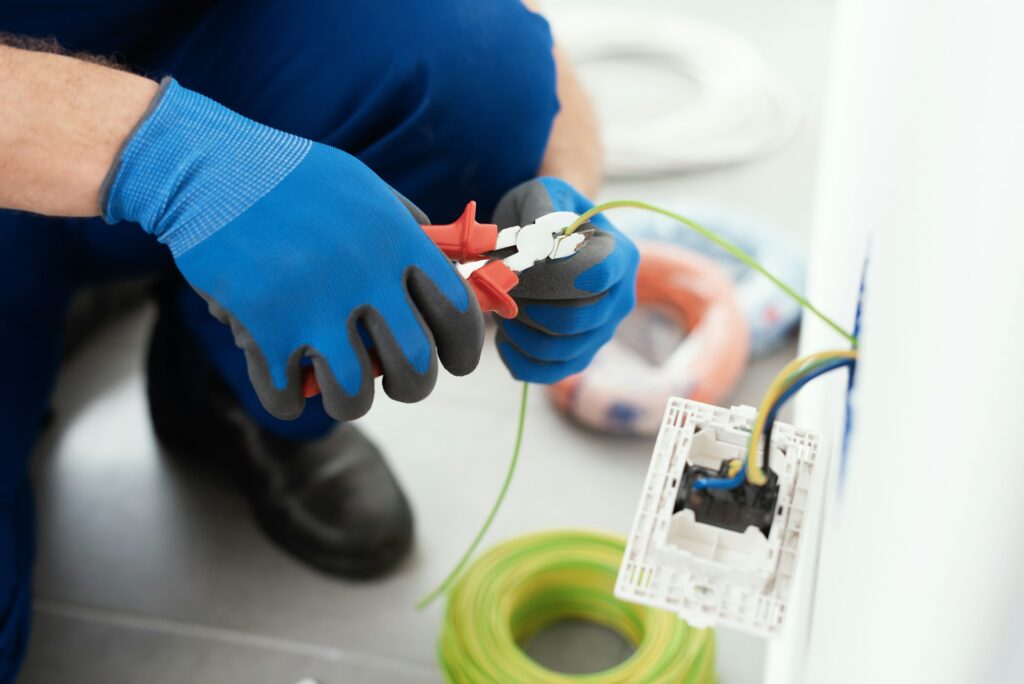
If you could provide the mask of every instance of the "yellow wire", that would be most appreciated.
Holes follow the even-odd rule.
[[[762,400],[752,429],[748,448],[747,461],[747,480],[756,485],[764,485],[767,479],[758,462],[757,455],[759,444],[771,406],[795,379],[795,373],[806,365],[822,360],[843,359],[857,359],[857,352],[853,350],[830,350],[816,353],[793,360],[782,369],[770,385]]]

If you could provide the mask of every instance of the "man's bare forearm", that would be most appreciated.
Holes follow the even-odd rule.
[[[92,216],[100,214],[99,191],[103,180],[123,142],[146,111],[158,88],[156,82],[122,71],[62,55],[25,50],[0,44],[0,207],[58,216]],[[565,56],[556,50],[557,86],[561,109],[555,120],[539,173],[563,178],[591,197],[596,193],[602,179],[602,153],[596,117],[591,104]]]
[[[20,49],[0,44],[0,207],[56,216],[95,216],[100,214],[100,187],[121,146],[146,111],[157,91],[156,82],[126,72],[62,55]]]
[[[554,121],[545,154],[539,171],[540,175],[557,176],[567,181],[589,197],[593,198],[600,186],[603,174],[603,154],[596,115],[592,103],[584,90],[567,58],[556,47],[557,90],[560,103],[560,110]]]

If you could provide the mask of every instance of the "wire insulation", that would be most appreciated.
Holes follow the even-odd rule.
[[[703,478],[694,482],[693,489],[696,491],[707,489],[735,489],[742,485],[746,477],[746,462],[744,459],[731,475],[725,478]],[[738,463],[738,461],[734,461],[731,463]]]

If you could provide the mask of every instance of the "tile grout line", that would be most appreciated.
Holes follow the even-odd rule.
[[[231,629],[216,627],[95,608],[72,603],[37,598],[33,609],[35,613],[78,620],[139,631],[217,642],[234,646],[275,651],[283,654],[312,657],[337,662],[345,662],[419,675],[437,675],[436,667],[410,661],[354,652],[324,645],[264,635],[253,634]]]

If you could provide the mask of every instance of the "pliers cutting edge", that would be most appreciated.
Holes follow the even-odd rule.
[[[527,226],[513,226],[499,230],[495,224],[481,224],[476,221],[476,201],[470,201],[461,216],[454,223],[420,225],[426,234],[449,259],[462,264],[473,264],[467,279],[483,312],[493,312],[504,318],[515,318],[518,313],[518,305],[509,293],[520,282],[517,274],[546,259],[560,259],[570,256],[580,249],[592,231],[578,231],[568,235],[563,235],[564,229],[578,217],[576,213],[563,211],[546,214]],[[320,393],[320,389],[311,366],[307,366],[303,368],[302,385],[304,396],[308,398]],[[374,375],[381,375],[379,367],[374,367]]]

